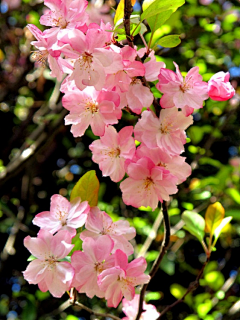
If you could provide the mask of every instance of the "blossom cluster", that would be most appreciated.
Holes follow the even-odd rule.
[[[219,72],[210,79],[208,83],[203,81],[198,67],[194,67],[183,77],[176,62],[176,73],[166,68],[165,64],[156,60],[153,50],[141,49],[118,42],[113,29],[110,23],[92,23],[86,11],[88,2],[84,0],[44,0],[45,5],[49,8],[40,19],[41,24],[52,27],[42,32],[35,25],[27,25],[37,40],[32,43],[39,50],[34,53],[35,58],[41,61],[48,59],[51,75],[63,80],[63,74],[67,75],[61,86],[61,90],[64,94],[62,101],[63,105],[69,112],[65,119],[65,125],[71,125],[71,131],[74,137],[81,137],[90,125],[94,135],[101,137],[90,145],[94,162],[98,163],[103,175],[108,176],[115,182],[123,180],[120,185],[124,202],[135,207],[150,206],[153,210],[157,208],[159,201],[168,201],[170,195],[176,194],[178,190],[177,185],[185,180],[191,174],[191,169],[182,156],[186,139],[186,130],[193,122],[192,112],[196,109],[202,108],[204,100],[211,98],[218,101],[226,100],[232,97],[235,92],[229,81],[229,73]],[[121,119],[123,108],[140,117],[135,127],[129,126],[125,127],[118,132],[113,126]],[[158,118],[151,108],[155,99],[151,90],[154,85],[149,83],[158,80],[156,87],[162,94],[159,107],[162,109]],[[135,140],[141,143],[136,149]],[[123,181],[126,173],[128,177]]]
[[[105,298],[109,307],[117,307],[123,296],[130,301],[135,297],[135,286],[149,282],[150,277],[144,273],[147,266],[146,261],[143,257],[137,258],[128,263],[128,256],[132,254],[134,250],[132,244],[128,241],[134,238],[136,233],[135,228],[131,227],[128,221],[121,220],[114,223],[109,215],[95,207],[90,208],[87,201],[81,202],[80,198],[76,198],[71,202],[60,195],[53,195],[51,199],[50,211],[45,211],[37,214],[33,221],[33,223],[41,228],[36,239],[28,236],[24,240],[24,244],[34,257],[23,274],[25,279],[31,284],[38,284],[40,290],[44,292],[48,290],[55,297],[61,297],[64,293],[72,288],[76,288],[80,293],[84,293],[91,298],[95,295],[100,298]],[[72,239],[79,236],[76,231],[85,226],[85,229],[79,234],[82,241],[82,250],[75,250]],[[70,258],[70,251],[74,251]]]

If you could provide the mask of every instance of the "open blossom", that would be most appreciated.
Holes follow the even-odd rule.
[[[181,154],[184,150],[184,145],[186,142],[186,135],[185,131],[193,122],[193,118],[191,115],[187,117],[184,116],[183,112],[177,110],[177,108],[167,109],[161,110],[159,119],[152,111],[145,111],[142,113],[142,117],[135,126],[134,133],[137,140],[143,142],[149,148],[154,148],[158,147],[171,156],[177,155]]]
[[[86,238],[83,242],[82,246],[84,252],[80,251],[75,251],[71,258],[71,263],[75,270],[75,275],[72,284],[80,293],[86,293],[87,296],[91,298],[95,295],[100,298],[104,297],[105,293],[99,289],[97,282],[97,277],[102,271],[106,269],[114,266],[114,255],[110,255],[113,249],[114,243],[109,236],[105,235],[96,239],[90,238]]]
[[[76,229],[82,227],[86,221],[88,213],[90,209],[87,201],[80,202],[80,198],[75,198],[71,203],[65,198],[60,195],[56,194],[51,197],[50,211],[45,211],[38,214],[36,216],[33,220],[33,223],[41,228],[43,228],[53,234],[58,231],[62,229],[66,229],[71,235],[73,238],[76,234]]]
[[[187,116],[193,113],[194,109],[198,109],[203,107],[203,101],[208,98],[208,88],[207,83],[202,81],[202,77],[199,73],[199,67],[195,67],[190,70],[184,79],[181,73],[180,73],[178,65],[175,62],[174,64],[176,68],[176,73],[170,70],[162,68],[158,77],[159,81],[156,86],[158,90],[164,94],[160,100],[161,108],[170,108],[174,107],[181,108],[185,116]]]
[[[72,280],[74,275],[74,270],[70,263],[65,261],[59,261],[67,256],[74,246],[71,243],[71,235],[65,230],[60,231],[53,236],[49,231],[41,229],[38,234],[38,238],[32,238],[28,235],[24,240],[24,245],[36,259],[30,262],[27,268],[23,273],[25,279],[31,284],[38,284],[40,290],[44,292],[48,291],[55,297],[61,297],[64,293],[66,291],[70,289]]]
[[[108,126],[105,130],[105,134],[100,139],[93,142],[89,147],[93,154],[92,159],[94,162],[98,163],[100,168],[102,171],[103,176],[110,176],[111,180],[115,182],[120,181],[124,177],[125,173],[124,162],[125,164],[126,159],[132,159],[135,153],[135,142],[132,136],[133,128],[132,126],[125,127],[117,133],[116,129],[112,126]]]
[[[112,252],[113,253],[118,249],[120,249],[128,255],[131,255],[134,251],[133,247],[129,241],[135,237],[136,231],[134,227],[130,227],[129,222],[125,220],[121,220],[113,222],[110,216],[106,212],[100,211],[97,207],[93,207],[90,211],[85,225],[86,229],[80,234],[80,239],[84,240],[88,237],[94,238],[98,238],[104,235],[108,235],[114,242],[114,246]]]
[[[175,194],[178,190],[176,186],[177,178],[164,168],[155,165],[149,158],[145,157],[140,159],[135,163],[134,162],[130,163],[127,167],[127,172],[129,177],[120,183],[120,188],[123,194],[123,200],[125,204],[134,206],[135,207],[146,206],[144,207],[150,206],[154,210],[158,207],[158,202],[163,200],[168,201],[171,194]]]
[[[128,300],[133,300],[135,293],[134,287],[138,285],[148,283],[151,277],[143,273],[147,266],[146,260],[142,257],[136,259],[128,263],[127,255],[120,250],[117,250],[115,254],[115,266],[111,268],[104,270],[98,277],[98,284],[101,290],[105,291],[105,298],[107,302],[108,307],[117,307],[121,300],[123,296]]]
[[[66,28],[70,29],[79,28],[83,28],[88,19],[88,15],[85,13],[88,3],[86,0],[44,0],[44,4],[51,10],[45,10],[43,15],[41,17],[39,22],[43,25],[54,27],[51,29],[58,28],[60,32],[61,30]]]
[[[225,73],[221,71],[212,76],[208,83],[208,92],[209,96],[212,100],[219,101],[224,101],[229,99],[233,97],[235,93],[235,91],[230,82],[229,83],[230,76],[229,72]]]
[[[136,293],[133,299],[134,300],[128,301],[128,300],[124,298],[122,301],[123,308],[122,309],[124,313],[125,313],[127,317],[122,318],[122,320],[135,320],[138,312],[139,302],[139,295],[137,294]],[[157,312],[156,307],[150,304],[143,302],[143,308],[144,312],[141,315],[140,320],[156,320],[159,316],[160,314]]]
[[[186,157],[182,157],[178,155],[174,156],[170,156],[160,148],[153,148],[151,149],[147,147],[143,144],[141,144],[138,148],[136,152],[136,158],[141,159],[139,158],[146,157],[147,157],[152,160],[155,165],[158,166],[165,168],[165,169],[170,171],[170,173],[174,175],[178,179],[177,184],[179,184],[186,180],[187,177],[190,176],[191,172],[191,166],[185,162]]]
[[[121,117],[122,111],[117,108],[119,104],[120,99],[118,94],[114,92],[104,90],[100,91],[96,91],[93,87],[89,87],[81,91],[76,88],[75,90],[69,91],[65,94],[62,100],[63,105],[66,109],[70,111],[70,114],[65,117],[65,124],[67,125],[72,124],[71,131],[74,137],[79,137],[83,135],[88,127],[90,125],[94,134],[98,136],[102,136],[105,131],[105,126],[109,124],[116,124]]]

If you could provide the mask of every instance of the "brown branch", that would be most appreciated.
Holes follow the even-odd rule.
[[[138,313],[136,319],[137,320],[139,320],[143,311],[143,306],[144,296],[149,283],[150,283],[153,278],[158,270],[160,264],[166,252],[170,242],[170,225],[166,201],[163,201],[162,208],[163,217],[164,225],[164,237],[159,254],[153,265],[149,274],[150,276],[150,281],[142,287],[140,294],[139,305]]]
[[[124,20],[123,18],[124,25],[126,36],[128,43],[129,46],[133,48],[134,47],[133,42],[132,36],[130,34],[130,18],[132,11],[133,13],[133,9],[132,5],[131,0],[124,0]]]
[[[190,283],[190,284],[187,290],[183,296],[179,299],[175,301],[175,302],[168,306],[161,312],[159,318],[158,316],[157,320],[162,319],[162,316],[171,309],[180,303],[183,302],[184,298],[191,292],[197,289],[199,285],[199,281],[202,276],[204,270],[206,266],[209,261],[209,259],[208,257],[206,261],[203,265],[194,282]]]

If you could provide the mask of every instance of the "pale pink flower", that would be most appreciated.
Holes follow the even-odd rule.
[[[75,198],[71,203],[65,198],[60,195],[56,194],[51,197],[50,211],[45,211],[40,213],[36,215],[32,222],[36,225],[48,231],[53,234],[58,231],[62,229],[66,229],[71,235],[73,238],[76,234],[76,229],[82,227],[86,221],[87,217],[90,207],[87,201],[81,202],[80,198]]]
[[[95,135],[100,136],[104,134],[105,130],[105,126],[109,124],[116,124],[121,117],[122,111],[117,108],[120,102],[119,95],[115,92],[103,90],[101,91],[97,91],[92,87],[88,87],[82,91],[76,89],[71,91],[67,91],[62,100],[63,105],[66,109],[70,111],[70,114],[65,117],[65,124],[67,125],[72,124],[71,131],[74,137],[79,137],[83,135],[90,124],[92,130]]]
[[[135,320],[138,312],[139,302],[139,295],[137,294],[136,293],[133,299],[134,300],[128,301],[128,300],[124,298],[122,301],[123,308],[122,309],[124,313],[125,313],[127,317],[122,318],[122,320]],[[143,308],[144,312],[141,315],[140,320],[156,320],[160,315],[159,311],[158,313],[155,306],[147,303],[143,302]]]
[[[93,86],[97,90],[101,90],[104,86],[107,73],[108,74],[115,73],[122,69],[122,60],[120,55],[112,50],[111,46],[107,45],[109,38],[109,32],[99,28],[89,28],[85,36],[81,31],[76,29],[72,30],[64,30],[64,36],[60,37],[63,44],[62,51],[68,59],[64,59],[63,63],[65,67],[65,72],[70,74],[68,77],[69,80],[74,80],[77,87],[82,90],[88,86]],[[70,44],[71,48],[65,45]]]
[[[71,258],[71,263],[75,270],[75,275],[72,284],[80,293],[85,293],[90,299],[95,295],[100,298],[104,297],[105,293],[99,289],[97,282],[97,278],[100,273],[105,269],[110,268],[114,266],[114,255],[110,255],[113,249],[114,243],[109,236],[105,235],[96,239],[89,238],[84,239],[82,246],[84,252],[78,251],[74,252]]]
[[[85,225],[86,229],[80,234],[80,238],[83,240],[87,238],[87,237],[96,238],[102,237],[104,235],[108,235],[114,242],[114,246],[112,251],[113,253],[118,249],[120,249],[128,255],[132,254],[134,250],[133,247],[129,241],[135,237],[136,231],[134,227],[130,227],[129,222],[125,220],[121,220],[114,222],[112,220],[108,214],[100,210],[96,207],[92,207],[90,211]]]
[[[154,81],[158,80],[158,76],[160,72],[161,69],[166,67],[165,63],[161,61],[156,61],[156,58],[154,54],[155,53],[152,49],[146,60],[148,62],[144,62],[145,72],[145,76],[146,80],[151,82]],[[143,57],[147,50],[145,47],[137,51],[139,57]]]
[[[128,262],[127,255],[120,250],[117,250],[115,254],[115,266],[111,268],[104,270],[98,277],[98,284],[100,289],[105,292],[105,298],[107,302],[108,307],[112,307],[116,308],[120,302],[123,296],[128,300],[134,299],[135,291],[134,287],[141,284],[148,283],[151,277],[143,273],[147,266],[146,260],[142,257],[136,259],[129,263]]]
[[[208,90],[207,83],[202,81],[202,77],[199,73],[199,67],[191,68],[184,79],[181,73],[180,73],[178,65],[175,62],[174,64],[176,68],[176,73],[170,70],[162,68],[158,77],[159,81],[156,85],[157,89],[163,93],[163,95],[160,101],[162,108],[170,108],[174,107],[181,108],[185,116],[187,116],[193,113],[194,109],[198,109],[203,107],[203,101],[208,98]]]
[[[58,47],[57,43],[56,34],[52,33],[49,33],[49,30],[46,30],[43,32],[34,25],[28,23],[27,27],[38,41],[32,41],[31,44],[35,46],[38,50],[33,52],[32,58],[39,64],[44,65],[44,67],[48,60],[48,63],[51,70],[50,76],[55,77],[60,81],[62,80],[63,72],[59,58],[60,58],[61,52],[60,47]]]
[[[134,133],[137,140],[144,143],[147,147],[152,148],[158,147],[171,156],[177,155],[181,154],[184,150],[184,145],[186,142],[186,135],[185,131],[193,122],[193,118],[191,115],[187,117],[182,112],[177,110],[177,108],[167,109],[161,110],[159,119],[152,111],[145,111],[142,113],[142,117],[135,126]]]
[[[92,159],[95,162],[99,164],[99,166],[102,171],[103,176],[110,176],[111,180],[115,182],[121,181],[125,174],[125,170],[124,165],[126,159],[132,159],[135,153],[135,142],[132,136],[133,128],[132,126],[128,126],[121,129],[118,134],[116,130],[113,126],[108,126],[105,130],[105,134],[99,140],[95,140],[89,147],[93,154]]]
[[[88,19],[88,15],[85,12],[89,1],[84,0],[44,0],[44,4],[51,10],[45,10],[43,14],[40,19],[40,23],[43,25],[54,27],[59,29],[59,31],[66,28],[70,29],[79,28],[83,28]]]
[[[212,76],[208,83],[208,92],[209,96],[212,100],[219,101],[224,101],[228,100],[234,96],[235,92],[235,91],[230,82],[229,83],[230,76],[229,72],[223,73],[225,72],[221,71]]]
[[[165,169],[170,171],[171,174],[178,178],[177,184],[179,184],[186,180],[187,177],[190,176],[191,172],[191,166],[185,162],[185,157],[178,156],[178,155],[170,157],[166,152],[159,148],[155,148],[151,149],[147,147],[143,144],[141,144],[137,149],[136,153],[136,157],[139,159],[143,157],[147,157],[152,160],[155,165],[158,166],[165,168]]]
[[[60,231],[53,236],[49,231],[41,229],[38,234],[38,238],[32,238],[28,235],[24,240],[24,245],[36,259],[30,262],[27,268],[23,273],[25,279],[31,284],[38,284],[39,289],[44,292],[49,291],[55,297],[61,297],[64,293],[66,291],[70,289],[72,280],[74,275],[74,270],[70,263],[65,261],[59,261],[67,256],[74,246],[71,243],[71,235],[65,230]]]
[[[162,200],[169,201],[169,195],[175,194],[178,190],[176,186],[178,179],[174,176],[167,170],[160,166],[156,166],[149,158],[145,157],[140,159],[135,163],[129,163],[127,167],[127,172],[129,177],[120,183],[120,188],[123,194],[123,200],[125,204],[134,206],[135,207],[146,206],[144,207],[150,206],[154,211],[158,205],[158,201],[164,202]]]

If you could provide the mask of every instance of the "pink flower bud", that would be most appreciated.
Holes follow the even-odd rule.
[[[212,76],[208,83],[208,92],[209,96],[212,100],[219,101],[225,101],[233,97],[235,93],[235,91],[229,81],[230,76],[229,72],[225,73],[221,71]]]

